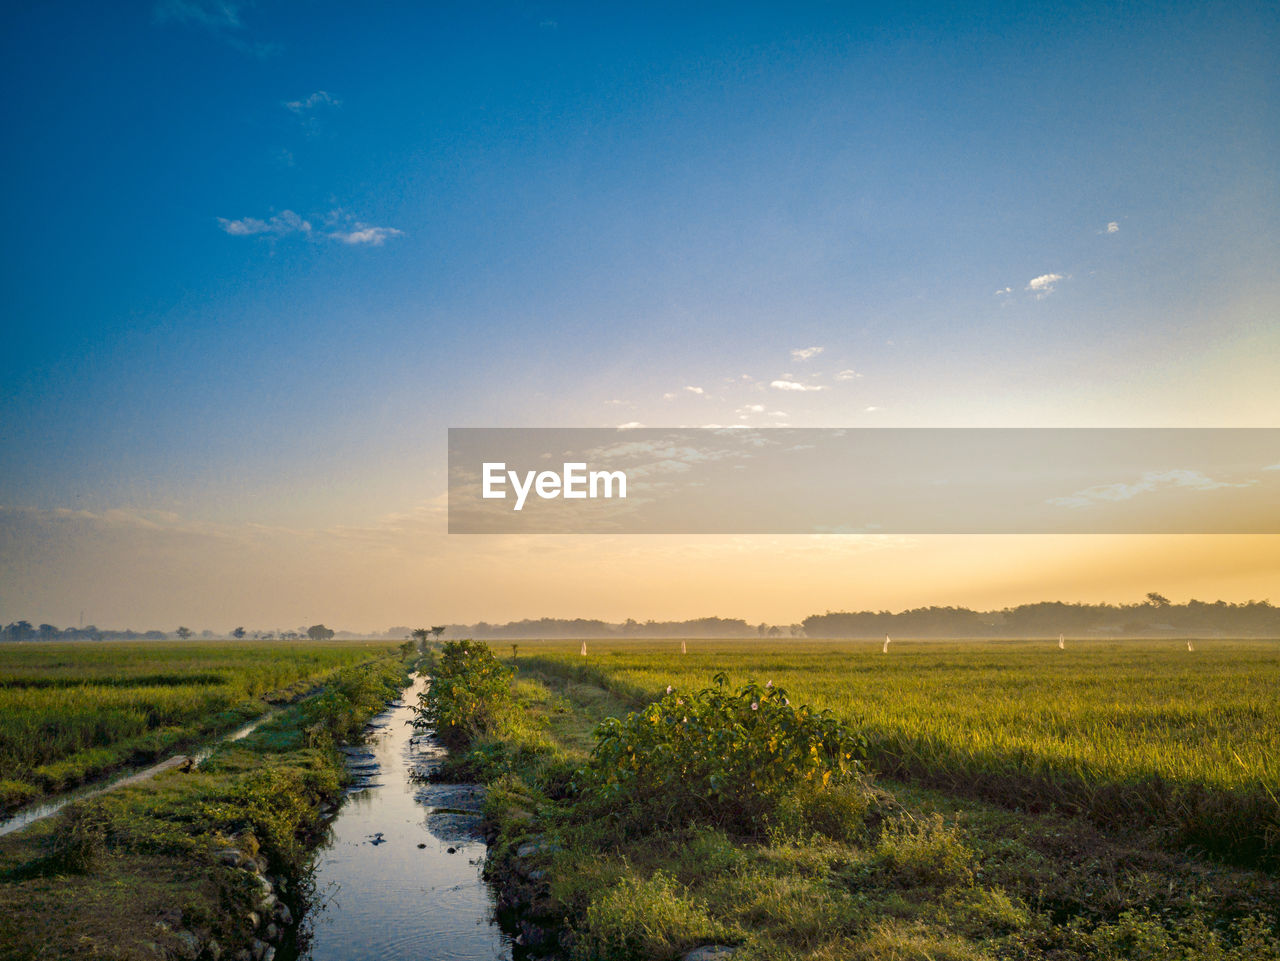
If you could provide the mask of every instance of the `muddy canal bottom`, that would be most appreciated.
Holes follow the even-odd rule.
[[[492,895],[479,874],[487,850],[477,830],[482,790],[473,786],[425,784],[414,778],[438,766],[443,750],[407,725],[425,682],[419,677],[394,706],[373,720],[367,745],[348,749],[348,767],[357,778],[315,857],[315,904],[307,911],[300,930],[301,958],[316,961],[475,959],[511,959],[511,944],[494,923]]]

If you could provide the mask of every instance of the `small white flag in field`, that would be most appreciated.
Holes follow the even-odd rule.
[[[1065,650],[1065,640],[1064,635],[1060,633],[1058,641],[1058,646],[1060,650]]]
[[[1187,641],[1187,651],[1194,651],[1194,646],[1192,641],[1189,638]]]
[[[687,645],[686,641],[682,639],[681,644],[681,654],[687,654]]]
[[[581,643],[581,656],[587,656],[587,646],[585,640]]]
[[[889,646],[892,639],[886,634],[882,650],[882,654],[883,653],[887,654],[889,650]]]

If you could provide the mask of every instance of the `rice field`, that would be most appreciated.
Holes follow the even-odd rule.
[[[580,654],[579,642],[520,642],[520,662],[594,681],[640,702],[657,697],[668,685],[687,690],[710,685],[717,671],[727,671],[732,683],[773,680],[798,701],[830,710],[855,724],[868,737],[868,766],[878,773],[968,793],[1027,810],[1060,809],[1085,813],[1102,825],[1156,830],[1170,847],[1199,850],[1235,863],[1275,866],[1280,853],[1280,641],[1197,641],[1192,652],[1183,640],[1069,641],[1061,651],[1055,641],[893,642],[887,655],[879,642],[770,642],[689,640],[682,656],[680,641],[588,642],[588,656]]]
[[[327,674],[394,648],[394,643],[313,642],[252,642],[202,643],[56,643],[0,645],[0,812],[128,763],[148,761],[181,745],[229,729],[264,710],[267,702],[286,700],[312,687]]]

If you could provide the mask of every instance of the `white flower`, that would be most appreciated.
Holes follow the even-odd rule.
[[[773,687],[772,681],[768,680],[766,684],[766,688],[770,688]]]
[[[753,711],[758,710],[759,706],[758,702],[754,702],[751,704],[751,708]]]
[[[670,685],[669,684],[666,688],[666,694],[668,694],[672,693],[673,689],[674,688]]]

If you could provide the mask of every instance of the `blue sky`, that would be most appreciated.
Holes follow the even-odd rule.
[[[1279,393],[1280,108],[1280,23],[1271,4],[699,5],[353,5],[162,0],[154,4],[42,4],[12,11],[0,48],[6,99],[2,250],[8,315],[0,375],[0,506],[22,510],[165,511],[196,522],[328,528],[412,511],[442,492],[446,426],[652,424],[1273,426]]]

